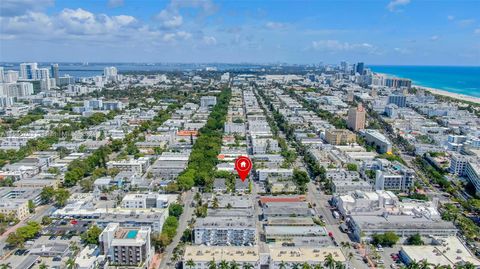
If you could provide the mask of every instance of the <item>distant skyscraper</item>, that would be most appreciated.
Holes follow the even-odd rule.
[[[356,69],[355,71],[361,75],[363,75],[364,71],[364,63],[362,62],[360,62],[356,64]]]
[[[20,66],[20,78],[23,79],[35,79],[37,66],[37,63],[21,63]]]
[[[388,104],[394,104],[398,106],[399,107],[406,107],[406,96],[404,95],[393,94],[388,97]]]
[[[347,73],[349,70],[348,66],[348,62],[344,61],[343,60],[340,64],[341,70],[345,73]]]
[[[348,90],[347,93],[347,102],[353,102],[354,100],[354,91],[352,90]]]
[[[50,70],[47,68],[39,68],[35,70],[35,74],[34,79],[41,80],[45,79],[49,79],[50,77]]]
[[[347,124],[350,129],[356,131],[363,129],[365,129],[365,121],[366,113],[365,109],[361,103],[360,103],[357,108],[353,107],[349,109],[348,115],[348,119]]]
[[[2,67],[0,67],[0,82],[4,82],[5,80],[4,68]]]
[[[58,85],[59,75],[59,68],[58,64],[52,64],[51,67],[51,72],[50,72],[52,79],[53,77]]]
[[[110,78],[108,77],[113,77],[117,76],[117,68],[115,67],[105,67],[104,70],[104,77]]]
[[[5,75],[5,82],[16,82],[19,78],[19,72],[17,71],[12,70],[8,70]]]

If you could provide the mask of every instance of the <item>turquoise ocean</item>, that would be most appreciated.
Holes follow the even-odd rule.
[[[480,66],[403,66],[371,65],[373,66],[368,66],[372,71],[398,77],[411,79],[413,84],[426,87],[434,88],[454,93],[477,97],[480,97]]]

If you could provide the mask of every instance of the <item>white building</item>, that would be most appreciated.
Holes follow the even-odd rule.
[[[217,101],[215,96],[203,96],[200,101],[201,105],[201,107],[212,107],[216,105]]]
[[[130,268],[140,268],[145,269],[150,267],[151,260],[153,256],[154,250],[151,246],[151,227],[129,228],[120,227],[120,223],[110,223],[99,236],[99,240],[101,252],[106,256],[110,265],[121,266],[127,266]]]
[[[37,63],[21,63],[20,66],[20,72],[19,74],[21,79],[35,79],[36,77],[36,69],[38,68]]]
[[[395,161],[390,169],[380,170],[376,170],[375,189],[378,190],[385,190],[406,191],[410,189],[414,186],[415,172],[411,169]]]
[[[224,261],[230,264],[230,262],[235,262],[241,266],[245,264],[249,264],[253,266],[253,269],[260,269],[260,256],[258,246],[247,247],[227,246],[186,246],[182,261],[185,268],[198,269],[208,269],[211,262],[215,261],[218,269],[221,261]],[[194,266],[188,268],[187,264],[193,262]]]
[[[104,77],[108,78],[106,79],[111,79],[116,77],[118,72],[117,73],[117,68],[112,66],[110,67],[105,67],[104,70]]]
[[[150,161],[148,157],[140,157],[139,159],[135,159],[116,161],[111,161],[107,162],[107,168],[109,169],[113,168],[117,168],[122,171],[124,171],[133,172],[141,175],[146,172],[147,169],[150,165]]]
[[[477,195],[480,194],[480,167],[478,163],[474,162],[469,162],[467,166],[466,167],[466,171],[465,173],[470,182],[473,184],[476,190]]]
[[[167,195],[163,195],[155,193],[151,193],[147,194],[129,194],[125,195],[120,205],[124,208],[144,208],[142,209],[151,208],[165,208],[168,206],[169,202],[172,198],[171,196]]]
[[[267,179],[271,180],[272,179],[288,179],[292,177],[293,175],[293,169],[287,169],[279,168],[277,169],[257,169],[257,173],[259,181],[266,181]]]
[[[245,217],[208,217],[204,218],[198,218],[194,228],[194,243],[198,245],[202,244],[206,245],[237,246],[241,246],[254,245],[256,242],[256,226],[253,218]]]

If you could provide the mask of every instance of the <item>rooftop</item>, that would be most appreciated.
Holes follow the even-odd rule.
[[[257,246],[249,247],[223,246],[186,246],[184,256],[184,260],[192,260],[196,262],[208,262],[214,259],[216,261],[220,261],[224,260],[228,262],[235,261],[240,263],[242,262],[259,261],[259,251]]]

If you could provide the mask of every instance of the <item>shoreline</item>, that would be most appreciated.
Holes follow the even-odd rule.
[[[463,101],[471,102],[480,104],[480,98],[478,97],[470,96],[462,94],[454,93],[434,88],[417,85],[412,85],[412,88],[416,88],[423,89],[423,90],[431,92],[433,94],[440,95],[456,99]]]
[[[480,97],[477,97],[463,94],[450,92],[446,90],[439,89],[420,85],[412,84],[411,88],[416,88],[423,89],[423,90],[431,92],[433,94],[444,96],[456,99],[463,101],[472,102],[480,104]],[[379,72],[375,72],[373,73],[378,74],[389,77],[395,77],[409,79],[401,76],[396,76],[392,74],[390,74]]]

